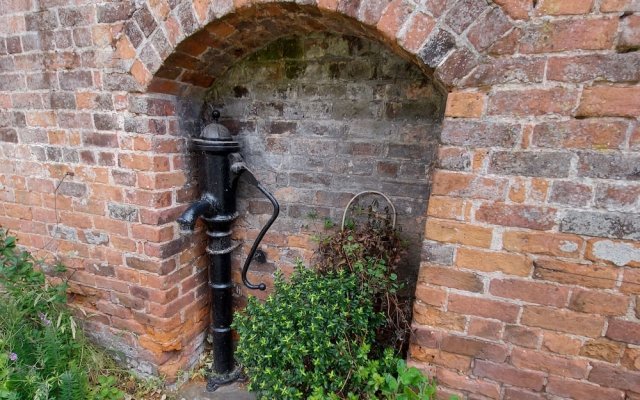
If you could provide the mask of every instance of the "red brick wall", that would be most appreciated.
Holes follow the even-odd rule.
[[[77,306],[90,313],[89,324],[95,334],[141,371],[171,375],[197,358],[207,324],[202,242],[178,235],[174,219],[197,194],[188,186],[189,162],[184,140],[193,124],[184,102],[198,102],[205,88],[239,59],[284,34],[326,31],[378,40],[437,79],[449,92],[439,151],[439,170],[434,172],[417,294],[411,362],[435,373],[445,393],[456,392],[469,399],[640,398],[640,211],[640,85],[640,6],[636,0],[495,0],[368,1],[325,0],[252,5],[248,1],[162,1],[105,3],[78,0],[73,7],[60,0],[5,0],[0,11],[0,223],[17,233],[22,244],[57,255],[74,271],[71,290]]]

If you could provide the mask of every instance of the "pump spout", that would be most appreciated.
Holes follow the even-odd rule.
[[[214,203],[211,199],[207,197],[203,197],[202,199],[190,205],[185,211],[177,220],[181,230],[186,231],[192,232],[199,217],[205,215],[212,214],[215,210]]]

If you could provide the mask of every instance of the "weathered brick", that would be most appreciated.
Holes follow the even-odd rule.
[[[58,77],[61,89],[66,90],[74,90],[84,88],[88,88],[93,86],[93,79],[91,71],[64,71],[58,73]]]
[[[110,23],[127,20],[130,17],[134,10],[134,3],[127,1],[122,2],[103,4],[97,6],[97,21],[101,23]]]
[[[634,0],[602,0],[600,7],[601,12],[636,12],[640,11],[640,5]]]
[[[442,265],[452,265],[453,263],[454,247],[436,242],[424,240],[422,244],[422,253],[421,251],[422,260],[428,263]]]
[[[593,368],[590,373],[588,379],[590,381],[606,387],[615,388],[640,393],[640,372],[630,372],[613,365],[601,363],[593,363]]]
[[[485,122],[454,120],[445,121],[441,135],[441,140],[446,144],[465,146],[484,147],[511,147],[515,144],[521,129],[521,125],[513,124]]]
[[[489,342],[457,336],[450,335],[443,338],[440,346],[442,350],[456,354],[459,354],[473,357],[479,359],[488,360],[498,362],[503,362],[506,358],[508,353],[506,347]]]
[[[478,59],[476,55],[471,52],[468,48],[462,47],[451,52],[444,61],[443,61],[435,72],[436,77],[442,81],[445,85],[458,86],[463,77],[473,70],[478,64]]]
[[[513,26],[512,24],[501,8],[495,7],[488,12],[482,15],[469,30],[467,34],[467,38],[478,51],[483,51],[489,47],[510,30]]]
[[[118,120],[117,116],[109,114],[93,114],[94,125],[96,129],[101,130],[116,130],[120,129],[120,124]]]
[[[531,348],[537,348],[541,336],[540,331],[516,325],[506,325],[504,333],[504,341],[515,344],[519,346]]]
[[[582,117],[614,116],[635,118],[640,112],[640,87],[636,86],[621,87],[617,86],[594,86],[585,88],[580,99],[580,103],[576,115]]]
[[[423,44],[435,26],[435,22],[433,18],[427,14],[420,12],[416,12],[411,18],[407,24],[407,28],[405,28],[404,34],[400,41],[407,50],[413,52],[417,52]]]
[[[523,324],[557,331],[592,337],[599,337],[604,326],[604,318],[592,315],[578,313],[571,311],[544,307],[536,306],[525,306],[521,319]]]
[[[474,198],[493,199],[500,200],[505,197],[507,182],[505,179],[495,179],[471,174],[455,173],[443,171],[436,171],[433,176],[432,190],[432,194],[453,197]]]
[[[615,268],[596,265],[571,263],[554,260],[547,260],[539,259],[534,262],[534,278],[562,283],[595,288],[613,288],[617,280],[618,273]]]
[[[640,239],[640,216],[629,213],[611,213],[583,211],[575,211],[571,210],[566,212],[565,216],[561,219],[560,228],[561,232],[581,234],[591,236],[605,237],[617,239],[627,239],[636,240]]]
[[[478,379],[473,379],[447,369],[442,368],[438,368],[436,378],[441,385],[455,389],[468,391],[482,395],[492,399],[497,399],[500,395],[500,390],[499,385],[493,382],[485,381]]]
[[[550,374],[579,379],[586,377],[589,365],[589,363],[585,360],[566,358],[561,357],[531,350],[521,349],[515,348],[511,354],[510,360],[513,365],[519,368],[542,371]]]
[[[477,318],[471,318],[469,323],[468,330],[468,335],[480,337],[492,340],[496,340],[500,339],[502,333],[503,323],[496,321],[487,319]]]
[[[540,177],[552,177],[559,178],[568,177],[569,173],[569,169],[572,157],[571,153],[558,152],[523,151],[515,152],[501,151],[497,151],[492,154],[489,166],[489,172],[498,174],[517,175]]]
[[[414,8],[409,3],[404,0],[392,0],[384,10],[382,13],[381,17],[376,26],[385,36],[393,40],[395,39],[399,30],[407,20]]]
[[[474,315],[486,318],[498,319],[505,322],[512,323],[516,321],[519,311],[519,306],[509,303],[475,297],[463,296],[453,293],[449,295],[447,309],[449,311],[455,312],[466,315]]]
[[[87,146],[118,148],[118,140],[116,134],[107,133],[87,132],[86,131],[81,134],[83,144]]]
[[[610,319],[606,335],[609,339],[631,344],[640,345],[640,323],[631,321],[627,321],[620,319]]]
[[[16,130],[12,128],[0,128],[0,141],[5,142],[14,143],[18,143],[18,136]]]
[[[80,6],[75,6],[77,7],[61,8],[58,9],[58,15],[61,25],[66,27],[73,26],[89,25],[94,23],[94,16],[93,7],[87,6],[84,7]]]
[[[446,293],[444,290],[426,286],[422,285],[417,285],[415,296],[417,300],[421,301],[422,303],[434,306],[439,307],[443,306],[446,300]]]
[[[471,74],[464,79],[463,85],[476,87],[481,86],[515,83],[535,83],[542,82],[545,68],[545,60],[541,58],[508,57],[488,61],[476,67]]]
[[[640,49],[640,15],[629,15],[624,18],[621,23],[621,29],[618,40],[617,47],[617,51],[632,51]]]
[[[505,249],[516,252],[521,252],[573,258],[578,257],[584,242],[581,238],[577,236],[554,233],[506,231],[503,235],[502,242]]]
[[[419,51],[418,56],[424,63],[432,68],[436,68],[445,57],[455,46],[455,38],[447,31],[439,29],[432,32],[427,41]]]
[[[474,226],[467,223],[460,223],[452,221],[443,220],[439,220],[431,218],[427,221],[425,234],[425,238],[437,241],[456,243],[488,248],[491,244],[492,238],[492,230],[484,227]]]
[[[445,113],[445,116],[457,118],[474,118],[481,117],[485,106],[486,94],[475,92],[452,92],[447,97],[447,101]]]
[[[564,115],[569,114],[575,105],[577,92],[561,87],[555,87],[548,89],[502,90],[491,93],[489,97],[489,102],[487,111],[488,115],[498,115],[522,117],[556,114]]]
[[[469,171],[471,166],[471,156],[469,151],[463,148],[455,147],[443,147],[438,148],[438,168],[446,170],[457,171]]]
[[[609,211],[633,211],[640,207],[640,185],[630,185],[626,183],[619,184],[611,183],[609,184],[599,184],[596,188],[595,203],[597,207],[605,209]]]
[[[110,217],[116,219],[132,222],[137,222],[139,217],[138,213],[138,209],[132,206],[125,205],[119,204],[109,204],[108,207]]]
[[[550,230],[555,224],[556,210],[552,208],[540,207],[524,205],[515,205],[503,203],[483,203],[476,212],[476,220],[496,225],[518,227],[540,230]]]
[[[435,327],[439,329],[444,329],[463,332],[465,328],[466,317],[452,313],[447,313],[431,306],[426,306],[416,302],[413,309],[414,315],[414,321],[418,324]]]
[[[527,388],[536,391],[541,391],[544,385],[544,374],[537,372],[521,370],[506,364],[498,364],[482,360],[477,360],[474,367],[473,372],[475,376],[488,378],[496,381],[523,388]]]
[[[554,181],[552,185],[549,201],[550,203],[554,203],[579,207],[583,207],[589,205],[593,196],[593,191],[591,186],[570,181]]]
[[[542,0],[542,2],[537,5],[536,9],[537,13],[544,15],[567,15],[588,14],[592,9],[594,1],[592,0]]]
[[[83,197],[87,194],[87,189],[86,184],[83,183],[69,182],[64,181],[58,187],[58,192],[63,195],[67,196],[76,197]]]
[[[640,77],[640,54],[635,52],[620,54],[606,54],[584,55],[561,57],[553,57],[548,60],[547,69],[547,78],[553,81],[578,82],[585,82],[593,80],[603,80],[611,82],[628,82],[637,81]]]
[[[620,400],[624,399],[625,395],[622,391],[610,388],[604,388],[590,383],[552,376],[550,376],[546,387],[546,391],[551,394],[564,397],[577,399],[596,398],[604,400]]]
[[[145,36],[149,37],[156,27],[157,25],[153,16],[145,3],[143,6],[133,14],[133,17],[138,24]]]
[[[493,252],[461,248],[457,251],[455,264],[459,267],[477,270],[487,272],[500,271],[506,274],[521,276],[528,276],[532,269],[531,261],[525,256],[518,254],[502,252]]]
[[[446,16],[445,17],[445,21],[456,33],[460,34],[477,19],[487,7],[486,2],[478,0],[464,0],[457,3],[454,7],[450,7]]]
[[[602,18],[600,19],[577,19],[550,21],[536,24],[532,24],[525,29],[519,49],[523,53],[538,53],[557,52],[571,50],[593,50],[610,49],[613,45],[618,24],[614,18]]]
[[[567,302],[569,294],[569,289],[564,287],[522,280],[508,279],[493,279],[491,282],[489,292],[495,296],[526,301],[527,302],[558,307],[563,307]]]
[[[434,266],[425,265],[420,268],[418,280],[426,283],[430,285],[436,285],[472,292],[482,292],[484,285],[481,278],[477,274],[449,268],[445,268]]]
[[[580,289],[573,292],[570,303],[569,308],[580,312],[605,315],[622,315],[626,313],[630,301],[628,297],[595,291],[584,290]]]
[[[578,174],[581,176],[610,179],[640,180],[640,155],[632,154],[628,155],[614,154],[606,154],[586,152],[581,152],[579,156]]]
[[[501,6],[510,17],[514,19],[526,20],[529,19],[529,13],[533,7],[533,0],[496,0],[495,3]]]
[[[542,349],[554,353],[566,355],[578,355],[582,348],[582,341],[578,339],[565,334],[548,331],[544,333],[544,339],[542,343]]]
[[[590,240],[587,245],[586,258],[593,261],[614,265],[621,267],[623,266],[640,267],[640,245],[636,242],[625,242],[606,240]]]
[[[532,144],[538,147],[551,148],[572,148],[602,150],[605,149],[620,149],[624,144],[626,133],[628,127],[627,123],[619,121],[583,120],[572,120],[564,122],[552,122],[536,125],[532,137]]]
[[[589,340],[584,343],[580,350],[580,354],[581,356],[604,361],[611,363],[617,363],[620,359],[624,346],[623,344],[601,338],[602,339]]]

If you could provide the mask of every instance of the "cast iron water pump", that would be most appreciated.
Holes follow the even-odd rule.
[[[208,381],[207,390],[212,391],[221,385],[236,381],[241,375],[241,371],[234,366],[232,335],[231,329],[232,315],[231,253],[238,245],[231,240],[231,227],[238,214],[236,210],[236,194],[239,177],[244,176],[247,182],[255,186],[269,199],[273,206],[273,213],[253,244],[242,270],[242,279],[247,288],[265,290],[266,286],[262,283],[257,285],[250,283],[247,278],[247,271],[260,242],[279,214],[278,202],[255,177],[245,164],[239,152],[241,147],[239,143],[232,138],[228,130],[216,122],[221,114],[217,111],[213,111],[214,122],[205,127],[200,137],[192,140],[193,149],[202,156],[200,171],[202,198],[193,203],[177,220],[182,230],[192,231],[199,217],[204,221],[210,241],[207,251],[210,257],[208,275],[208,282],[211,289],[211,318],[210,333],[212,340],[214,355],[213,371]]]

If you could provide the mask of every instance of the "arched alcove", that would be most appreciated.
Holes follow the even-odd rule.
[[[214,106],[222,111],[222,121],[243,144],[243,154],[258,177],[274,192],[283,206],[283,213],[265,239],[263,248],[267,253],[267,264],[252,264],[250,280],[272,286],[272,274],[276,268],[290,269],[297,258],[309,259],[314,247],[314,231],[322,234],[325,215],[338,225],[348,200],[361,190],[377,190],[390,195],[399,212],[398,223],[408,243],[408,254],[402,276],[408,280],[407,298],[413,295],[420,262],[429,189],[429,174],[433,165],[444,111],[445,89],[433,76],[432,64],[454,51],[455,43],[437,38],[438,45],[413,55],[406,51],[377,26],[364,24],[342,12],[322,10],[314,6],[274,3],[252,6],[215,20],[183,41],[149,69],[156,71],[147,88],[149,97],[176,100],[180,136],[195,137],[209,120],[210,111]],[[235,254],[234,270],[239,307],[247,294],[239,279],[241,263],[270,209],[263,199],[243,185],[238,205],[241,215],[234,229],[234,238],[244,244]],[[177,193],[177,202],[187,204],[197,198],[198,161],[185,149],[185,165],[190,182]],[[193,262],[193,257],[205,256],[203,236],[180,241],[182,247],[193,247],[181,261],[188,271],[188,264],[203,265],[204,260]],[[201,267],[194,267],[194,275],[204,288],[206,275]],[[293,97],[285,98],[288,87],[295,87]],[[178,364],[190,364],[194,358],[185,354],[187,360]],[[201,337],[194,331],[190,336],[195,340]],[[144,61],[144,45],[140,59]],[[264,292],[251,293],[262,297]]]
[[[380,43],[367,38],[349,35],[313,32],[281,37],[231,66],[206,92],[202,120],[208,121],[211,109],[219,109],[223,116],[221,120],[243,146],[242,155],[257,177],[273,191],[281,206],[280,216],[265,239],[263,247],[267,254],[267,263],[254,263],[252,269],[253,281],[271,280],[271,274],[278,268],[290,271],[298,258],[312,265],[311,254],[319,238],[332,232],[327,226],[339,226],[348,201],[362,191],[379,191],[390,197],[398,213],[397,225],[407,246],[399,276],[407,283],[407,293],[413,293],[420,260],[429,187],[429,176],[434,163],[444,107],[444,97],[430,78],[413,64],[397,56]],[[271,205],[261,194],[247,185],[242,185],[237,205],[242,215],[236,223],[236,237],[245,244],[236,255],[236,269],[240,268],[251,242],[270,215]]]
[[[429,195],[429,174],[444,112],[445,88],[474,68],[477,59],[451,27],[434,21],[442,13],[430,9],[418,10],[404,2],[319,5],[288,3],[245,4],[226,8],[217,4],[184,2],[176,5],[164,20],[144,31],[145,40],[126,24],[121,40],[137,49],[128,77],[111,76],[130,91],[128,78],[134,78],[143,93],[131,95],[138,111],[143,112],[141,130],[158,118],[164,118],[172,133],[186,139],[196,136],[207,121],[211,104],[223,109],[222,122],[243,142],[247,159],[259,178],[285,203],[284,214],[265,239],[268,263],[253,265],[250,280],[271,284],[271,275],[276,267],[288,268],[297,257],[309,258],[314,246],[309,215],[329,216],[335,224],[349,197],[361,190],[378,190],[390,194],[400,213],[399,225],[410,239],[407,273],[409,277],[408,296],[412,295],[423,246],[425,212]],[[186,331],[169,328],[166,335],[146,334],[143,346],[154,351],[159,348],[178,349],[171,353],[162,351],[161,372],[173,376],[176,369],[193,363],[200,351],[207,323],[207,292],[204,245],[206,238],[202,232],[197,236],[177,235],[163,246],[163,255],[176,256],[176,269],[162,281],[182,280],[180,296],[169,304],[181,305],[180,320],[193,322]],[[282,86],[306,80],[305,100],[288,109],[289,116],[254,112],[253,116],[232,110],[230,101],[242,102],[249,93],[267,95],[254,80],[258,72],[236,77],[233,72],[247,63],[274,62],[282,67],[282,75],[273,81]],[[197,161],[186,145],[172,158],[171,168],[176,174],[172,207],[158,211],[157,222],[163,224],[173,221],[199,195]],[[266,204],[251,191],[243,192],[238,205],[243,213],[234,230],[234,238],[245,245],[236,253],[234,281],[239,282],[240,264],[266,215]],[[323,115],[324,122],[335,127],[330,152],[307,153],[306,139],[322,140],[322,122],[314,129],[305,120],[300,104],[316,106],[321,103],[330,104],[336,115]],[[308,40],[317,40],[330,37],[344,50],[319,62],[303,59],[314,52],[304,50]],[[320,86],[312,71],[323,66],[327,80]],[[312,158],[323,160],[333,155],[334,164],[311,167]],[[286,168],[266,161],[269,157],[289,160]],[[333,84],[339,92],[312,93],[324,84],[324,89]],[[242,300],[247,292],[237,283],[237,300]],[[302,161],[306,171],[297,174],[294,161]],[[144,26],[144,15],[134,16],[136,27]],[[255,60],[277,49],[271,60]],[[296,133],[285,133],[290,122],[296,124]],[[360,89],[368,98],[356,105]],[[280,112],[279,107],[261,106],[265,110]],[[301,59],[296,56],[295,48],[302,48]],[[286,143],[286,148],[277,149],[276,142]],[[285,50],[294,41],[300,44]],[[223,87],[235,78],[236,83]]]

